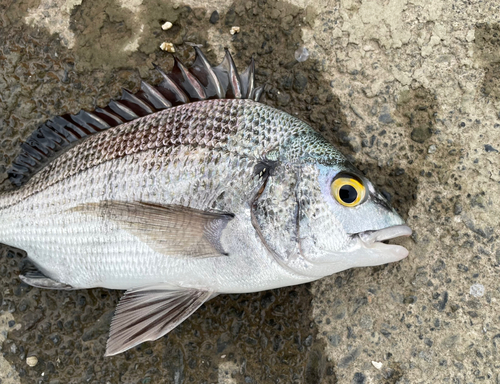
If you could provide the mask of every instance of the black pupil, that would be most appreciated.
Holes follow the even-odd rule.
[[[357,196],[358,195],[356,190],[353,186],[349,185],[345,185],[340,188],[339,192],[339,196],[342,201],[347,204],[351,204],[352,203],[356,200]]]

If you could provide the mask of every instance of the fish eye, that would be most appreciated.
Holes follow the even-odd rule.
[[[336,178],[332,181],[331,188],[332,194],[337,201],[342,205],[348,207],[354,207],[361,203],[365,196],[366,190],[363,184],[356,178],[352,177],[348,175],[341,175]]]

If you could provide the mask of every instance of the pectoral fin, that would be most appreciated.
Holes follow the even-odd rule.
[[[106,349],[106,356],[111,356],[125,351],[143,342],[155,340],[165,335],[185,320],[193,313],[206,301],[212,297],[214,292],[192,289],[173,291],[165,288],[162,284],[154,286],[145,287],[127,291],[120,301],[111,324],[110,334]]]
[[[102,201],[103,202],[85,204],[75,207],[72,211],[95,215],[107,220],[114,221],[122,228],[140,239],[157,252],[174,257],[210,257],[227,255],[220,243],[220,236],[227,224],[235,215],[228,213],[214,213],[176,205],[158,205],[140,202]]]

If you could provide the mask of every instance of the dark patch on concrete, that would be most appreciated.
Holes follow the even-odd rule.
[[[134,13],[129,9],[122,7],[113,0],[106,0],[99,2],[84,2],[79,6],[73,9],[71,20],[71,28],[75,34],[76,42],[73,49],[80,71],[103,68],[107,71],[118,68],[137,68],[143,76],[147,76],[147,71],[152,68],[153,61],[161,65],[159,58],[171,56],[158,50],[163,41],[171,42],[176,46],[189,42],[196,44],[207,45],[207,29],[206,10],[199,8],[194,9],[187,6],[174,6],[168,2],[152,0],[146,0],[139,7],[140,13]],[[173,25],[169,30],[163,31],[160,26],[169,20]],[[127,45],[137,40],[137,49],[127,50]]]
[[[325,347],[323,343],[317,340],[309,355],[303,379],[303,383],[312,383],[333,384],[337,383],[337,379],[334,366],[332,363],[328,362],[324,352]]]
[[[423,143],[429,139],[432,135],[432,131],[435,121],[435,116],[437,112],[437,103],[433,94],[423,87],[416,88],[418,89],[405,91],[400,94],[397,106],[397,112],[400,117],[400,120],[405,122],[405,126],[410,130],[410,136],[412,140],[418,143]]]
[[[481,23],[476,25],[475,32],[475,48],[474,53],[477,64],[478,63],[484,68],[485,74],[483,82],[483,86],[481,89],[484,94],[496,98],[500,98],[500,84],[498,80],[500,76],[500,24],[496,23]]]

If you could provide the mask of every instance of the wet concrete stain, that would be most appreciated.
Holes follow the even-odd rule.
[[[34,289],[20,282],[18,275],[25,253],[6,247],[0,247],[0,278],[4,291],[1,309],[12,313],[15,323],[21,325],[20,329],[12,330],[2,346],[5,358],[19,375],[21,383],[45,382],[49,383],[112,382],[139,383],[209,383],[218,381],[219,367],[230,361],[238,369],[231,374],[235,382],[256,383],[336,383],[335,362],[327,361],[323,352],[325,343],[316,337],[317,330],[311,320],[311,295],[308,284],[253,294],[220,296],[203,305],[194,315],[165,337],[155,342],[145,343],[116,357],[103,358],[110,320],[122,292],[100,289],[65,292]],[[103,106],[112,98],[118,96],[122,87],[135,91],[141,78],[156,83],[160,77],[151,70],[153,62],[168,70],[173,59],[156,48],[167,39],[176,44],[178,57],[188,62],[194,56],[188,42],[204,45],[210,60],[216,61],[207,35],[210,14],[204,9],[196,9],[185,6],[173,7],[160,2],[145,2],[140,21],[135,19],[130,10],[111,1],[83,3],[72,10],[70,24],[75,36],[74,48],[68,50],[57,35],[23,25],[22,19],[27,9],[38,6],[36,2],[26,3],[21,7],[6,5],[0,29],[7,42],[1,49],[0,62],[3,68],[0,83],[2,94],[0,116],[3,141],[0,173],[5,177],[5,168],[16,155],[20,143],[42,122],[55,115]],[[321,75],[321,63],[314,60],[297,63],[292,56],[301,43],[300,24],[307,15],[306,11],[283,2],[258,1],[249,7],[236,3],[220,19],[214,28],[225,28],[229,25],[241,25],[243,32],[232,37],[232,49],[238,68],[243,68],[254,53],[258,66],[257,81],[267,84],[266,102],[297,115],[350,152],[349,139],[336,139],[349,137],[350,128],[340,110],[339,102]],[[144,25],[137,51],[125,50],[139,25]],[[27,356],[37,356],[38,364],[32,368],[26,365]],[[162,31],[160,26],[167,20],[175,24],[170,31]],[[5,179],[2,188],[8,189]]]
[[[485,68],[486,71],[483,82],[483,86],[481,90],[486,96],[491,96],[500,99],[500,86],[498,79],[500,76],[500,24],[496,23],[481,23],[476,25],[475,32],[475,58],[478,63]]]
[[[433,128],[435,121],[435,116],[439,107],[433,94],[429,91],[422,87],[413,90],[409,90],[401,93],[398,102],[398,107],[397,111],[401,118],[400,121],[405,122],[404,126],[411,129],[411,139],[418,143],[423,143],[431,137]]]

